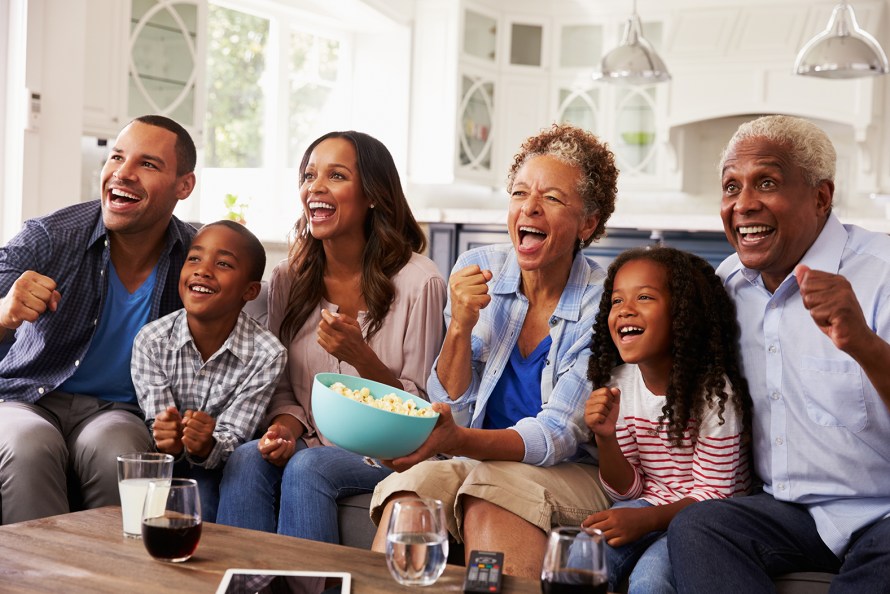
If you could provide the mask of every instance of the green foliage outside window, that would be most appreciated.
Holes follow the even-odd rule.
[[[265,51],[269,36],[269,20],[211,4],[208,8],[207,84],[206,147],[205,163],[207,167],[262,167],[264,99],[260,81],[265,69]]]

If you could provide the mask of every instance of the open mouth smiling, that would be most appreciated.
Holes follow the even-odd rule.
[[[128,204],[141,201],[141,197],[133,193],[123,189],[114,187],[109,190],[110,199],[113,203],[120,204]]]
[[[641,335],[644,331],[644,329],[638,326],[630,325],[625,325],[627,326],[622,326],[617,329],[617,333],[622,341]]]
[[[205,285],[195,283],[188,285],[189,290],[196,293],[207,294],[215,294],[217,291]]]
[[[767,237],[775,232],[775,228],[767,225],[746,225],[736,227],[736,232],[739,237],[748,242],[757,242]]]
[[[518,232],[518,237],[520,246],[527,247],[532,247],[541,243],[548,237],[547,233],[538,228],[530,226],[520,226]]]
[[[314,219],[323,219],[332,216],[336,209],[335,205],[321,201],[311,201],[307,205],[310,213],[310,217]]]

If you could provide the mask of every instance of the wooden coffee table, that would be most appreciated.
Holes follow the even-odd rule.
[[[461,592],[464,573],[463,567],[449,565],[438,581],[429,588],[406,587],[398,585],[389,574],[383,554],[370,551],[208,523],[204,526],[201,541],[194,557],[185,563],[175,564],[156,561],[149,556],[140,540],[124,538],[122,532],[120,507],[106,507],[0,527],[0,590],[5,593],[105,592],[119,594],[171,592],[214,593],[227,568],[256,568],[327,571],[346,571],[352,574],[352,591],[357,594],[404,592],[424,593]],[[504,576],[503,594],[539,594],[540,588],[538,581]]]

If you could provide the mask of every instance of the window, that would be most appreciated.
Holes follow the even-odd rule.
[[[351,70],[348,60],[351,38],[349,33],[312,20],[311,16],[268,5],[266,12],[251,9],[257,2],[210,3],[208,14],[208,77],[204,161],[200,184],[200,219],[205,222],[223,218],[242,220],[262,239],[284,241],[300,213],[297,172],[305,148],[316,138],[327,131],[349,127]]]

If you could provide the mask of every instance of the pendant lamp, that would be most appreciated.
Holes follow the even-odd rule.
[[[852,7],[844,0],[834,8],[826,29],[807,42],[798,54],[794,68],[794,74],[834,79],[844,79],[887,74],[890,70],[887,57],[877,40],[871,35],[859,27]]]
[[[609,52],[602,58],[600,71],[593,74],[594,80],[617,83],[632,84],[648,84],[668,81],[671,77],[663,61],[649,42],[643,37],[641,22],[636,10],[636,0],[633,1],[633,12],[626,24],[620,45]]]

